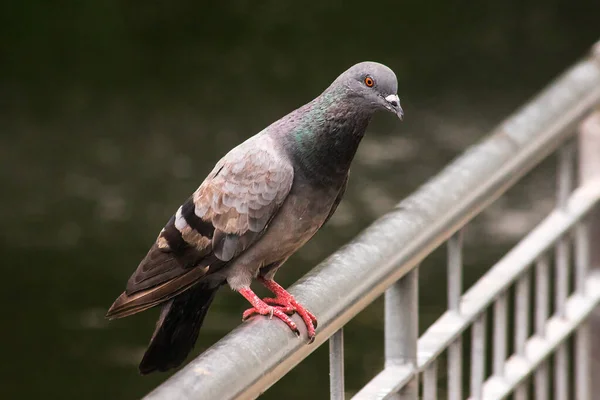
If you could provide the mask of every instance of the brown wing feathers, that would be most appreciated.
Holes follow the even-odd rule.
[[[113,304],[107,313],[107,317],[112,319],[125,317],[151,308],[180,294],[196,283],[201,277],[205,275],[209,267],[207,266],[202,268],[195,268],[191,269],[186,273],[164,283],[143,291],[139,291],[130,295],[125,292],[122,293]]]
[[[211,254],[211,242],[214,229],[211,224],[206,222],[195,216],[193,200],[189,198],[178,210],[176,215],[172,217],[161,232],[156,241],[129,280],[125,292],[120,295],[106,315],[110,318],[118,318],[130,315],[152,307],[165,301],[184,291],[195,283],[208,272],[208,264],[216,260]]]
[[[215,229],[211,248],[220,260],[228,261],[247,248],[264,233],[267,225],[287,196],[293,181],[293,169],[272,153],[256,148],[252,148],[238,156],[230,153],[231,160],[222,167],[217,166],[219,172],[210,180],[204,182],[194,194],[195,214],[204,220],[211,220]],[[206,199],[210,199],[208,207]]]
[[[251,245],[262,234],[289,192],[293,179],[293,169],[271,152],[255,148],[244,151],[232,151],[221,161],[194,194],[179,209],[162,230],[155,243],[129,280],[125,291],[114,303],[106,316],[110,318],[119,318],[145,310],[170,299],[188,289],[205,276],[220,268]]]

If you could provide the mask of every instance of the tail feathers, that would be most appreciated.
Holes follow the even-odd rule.
[[[140,374],[146,374],[156,371],[165,371],[179,366],[185,359],[194,346],[204,319],[219,287],[210,287],[200,284],[178,295],[164,304],[156,328],[149,345],[139,366]]]
[[[199,280],[205,274],[209,267],[207,266],[202,268],[197,267],[182,275],[157,286],[134,293],[123,292],[115,301],[106,314],[107,319],[115,319],[125,317],[146,310],[166,301],[184,292]]]

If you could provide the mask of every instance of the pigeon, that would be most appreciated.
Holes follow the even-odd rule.
[[[288,258],[308,241],[333,215],[345,192],[351,163],[372,116],[377,110],[387,110],[402,119],[403,112],[397,92],[397,77],[386,65],[374,62],[361,62],[346,70],[321,94],[310,102],[286,115],[233,149],[221,159],[194,193],[179,208],[169,220],[127,283],[125,291],[118,297],[107,312],[108,319],[125,317],[161,305],[161,312],[149,344],[139,366],[140,374],[166,370],[180,366],[194,346],[204,319],[218,289],[227,284],[249,301],[252,307],[243,313],[243,321],[255,315],[264,315],[281,320],[300,337],[297,325],[289,316],[297,312],[307,328],[309,344],[314,340],[318,319],[273,279],[275,274]],[[276,296],[261,300],[249,286],[256,279]]]

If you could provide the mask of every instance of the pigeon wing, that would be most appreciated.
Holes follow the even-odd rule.
[[[202,184],[169,221],[128,282],[126,290],[115,302],[106,315],[111,318],[118,318],[139,312],[161,303],[183,292],[205,276],[217,270],[246,249],[261,236],[287,196],[293,183],[293,167],[276,150],[258,147],[240,146],[221,159]]]
[[[218,260],[229,261],[247,248],[264,233],[268,225],[289,193],[293,182],[293,168],[288,160],[272,149],[251,148],[246,151],[235,151],[228,154],[220,165],[218,164],[213,178],[203,183],[194,194],[195,214],[200,218],[211,222],[214,229],[212,240],[212,249]]]

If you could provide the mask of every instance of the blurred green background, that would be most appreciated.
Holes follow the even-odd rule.
[[[600,36],[600,3],[596,0],[418,1],[322,2],[246,1],[210,2],[188,1],[72,1],[10,0],[0,3],[0,268],[4,278],[0,296],[4,308],[0,336],[0,399],[52,398],[117,399],[140,398],[169,375],[138,376],[137,365],[153,330],[156,311],[109,323],[102,317],[170,215],[199,184],[223,153],[281,116],[315,97],[341,72],[358,61],[376,60],[396,70],[406,119],[401,125],[392,115],[377,115],[357,155],[346,197],[332,221],[277,274],[280,282],[286,287],[421,184],[581,56]],[[552,206],[552,165],[543,167],[476,220],[467,233],[466,285],[472,282]],[[354,319],[346,329],[346,376],[348,395],[353,393],[383,367],[381,299]],[[264,398],[327,398],[329,383],[326,345],[265,393]],[[193,355],[197,355],[237,325],[247,304],[242,297],[223,289],[210,311]],[[438,250],[423,266],[421,274],[421,331],[445,309],[444,254]]]

